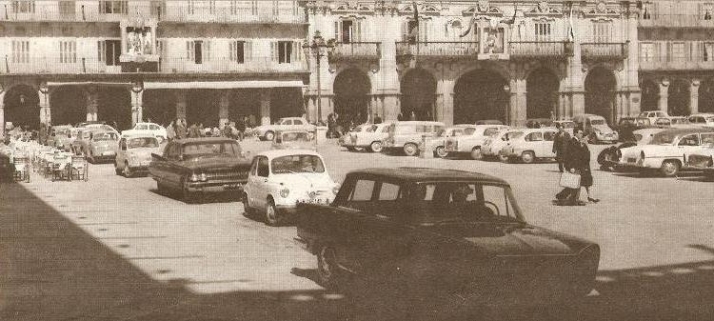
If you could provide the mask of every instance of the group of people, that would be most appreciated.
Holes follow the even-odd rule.
[[[556,203],[566,205],[585,205],[586,203],[580,200],[580,192],[583,186],[586,189],[588,203],[598,203],[600,200],[592,196],[591,191],[593,184],[593,178],[590,166],[590,156],[591,156],[586,137],[582,128],[575,128],[572,137],[566,132],[564,127],[560,124],[556,124],[558,131],[554,139],[553,147],[553,151],[556,155],[559,171],[562,173],[567,172],[575,175],[579,175],[580,179],[579,188],[574,188],[566,187],[556,195]]]
[[[186,119],[177,119],[173,121],[166,127],[167,137],[169,140],[189,138],[212,137],[226,137],[242,141],[245,137],[248,121],[247,117],[240,117],[235,121],[226,123],[220,127],[204,127],[203,123],[200,122],[194,123],[189,126],[188,127]]]

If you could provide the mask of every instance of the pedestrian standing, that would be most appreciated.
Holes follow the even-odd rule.
[[[559,172],[563,173],[564,169],[564,159],[566,151],[571,139],[570,135],[566,132],[564,126],[557,122],[556,127],[558,130],[554,138],[552,150],[556,156],[556,160],[558,163]]]
[[[398,122],[399,121],[403,121],[405,120],[404,115],[400,112],[397,117]]]
[[[168,141],[172,141],[175,137],[176,135],[176,130],[174,121],[171,121],[168,126],[166,126],[166,137]]]
[[[375,124],[381,124],[383,122],[381,117],[377,114],[375,114],[373,122]]]
[[[410,115],[410,116],[409,120],[412,121],[416,121],[416,115],[414,111],[412,111]]]
[[[200,131],[198,125],[195,123],[193,123],[188,129],[187,137],[190,138],[196,138],[201,137]]]
[[[243,141],[245,135],[246,127],[246,118],[244,117],[239,117],[236,123],[236,129],[238,133],[238,137],[240,141]]]

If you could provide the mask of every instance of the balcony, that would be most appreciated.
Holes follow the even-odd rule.
[[[638,22],[639,27],[644,28],[714,28],[714,20],[705,20],[703,15],[689,14],[659,14],[655,15],[651,15],[649,19],[640,18]]]
[[[398,58],[417,56],[421,58],[450,59],[476,59],[479,52],[479,42],[396,42],[396,54]]]
[[[353,42],[351,43],[336,43],[329,53],[329,59],[332,63],[334,61],[353,60],[379,60],[381,57],[381,43],[377,42]]]
[[[690,57],[667,57],[663,56],[655,57],[651,57],[641,56],[639,59],[639,69],[642,71],[687,71],[710,70],[714,70],[714,57],[706,58],[702,56]]]
[[[597,60],[622,60],[627,58],[629,41],[624,43],[581,43],[581,51],[582,59]]]
[[[519,41],[517,42],[510,42],[510,56],[513,58],[565,58],[573,55],[573,50],[572,43],[563,41]]]
[[[206,59],[198,65],[194,60],[185,58],[164,58],[160,61],[158,73],[169,74],[202,74],[267,73],[281,73],[308,72],[306,61],[296,61],[288,63],[279,63],[270,58],[254,58],[241,63],[225,58]],[[122,74],[121,66],[108,66],[106,62],[88,58],[78,58],[70,60],[53,57],[20,57],[14,60],[7,57],[0,62],[0,74]]]

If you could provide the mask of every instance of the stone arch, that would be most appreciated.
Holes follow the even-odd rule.
[[[507,120],[508,111],[510,103],[507,90],[509,83],[508,78],[493,69],[472,69],[458,77],[454,89],[454,124],[467,123],[472,124],[479,120],[495,119],[504,122]]]
[[[164,125],[169,123],[177,118],[176,95],[174,90],[168,89],[151,89],[143,91],[143,117],[147,120]]]
[[[641,101],[641,111],[649,111],[658,110],[659,98],[659,85],[657,81],[652,79],[643,79],[640,86],[642,92]]]
[[[86,120],[87,109],[86,106],[86,97],[85,90],[80,86],[60,86],[53,89],[50,98],[50,103],[52,115],[52,124],[59,125],[75,124]]]
[[[116,123],[119,130],[132,128],[131,93],[129,88],[122,86],[102,86],[98,88],[97,99],[97,120],[106,122],[110,124]]]
[[[437,81],[433,74],[425,69],[419,68],[415,68],[406,71],[402,77],[400,83],[401,101],[400,105],[402,115],[408,119],[413,111],[417,120],[435,120],[435,110]]]
[[[334,103],[334,111],[340,115],[340,118],[346,121],[352,120],[356,124],[363,123],[368,119],[369,111],[370,95],[372,91],[372,83],[369,75],[359,68],[349,68],[341,71],[335,78],[333,83]]]
[[[480,65],[476,65],[478,66],[464,68],[455,73],[454,79],[457,79],[457,81],[465,75],[475,71],[482,70],[486,70],[487,72],[494,73],[498,75],[502,78],[507,80],[514,78],[508,68],[502,65],[494,63],[486,63],[486,66]]]
[[[12,123],[14,127],[20,125],[35,129],[39,129],[40,121],[40,111],[39,104],[40,100],[37,88],[33,85],[22,82],[12,84],[6,89],[3,102],[4,106],[4,121]],[[6,124],[0,124],[1,127]]]
[[[527,118],[550,118],[556,114],[560,84],[560,80],[556,73],[553,72],[551,68],[542,67],[529,71],[526,84],[527,88]]]
[[[704,113],[714,113],[714,78],[709,78],[701,81],[699,88],[698,105],[698,111]]]
[[[691,80],[680,78],[670,79],[670,84],[668,88],[668,97],[667,102],[669,116],[685,116],[690,114],[690,94]]]
[[[602,116],[612,124],[615,124],[616,110],[615,99],[616,95],[617,81],[615,73],[610,69],[603,66],[598,66],[588,71],[585,81],[585,113],[598,115]]]

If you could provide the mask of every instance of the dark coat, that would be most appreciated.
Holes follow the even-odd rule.
[[[552,151],[556,154],[556,157],[560,159],[564,157],[565,153],[567,152],[567,148],[570,143],[571,139],[570,135],[566,132],[561,132],[563,133],[558,132],[555,137],[553,143],[553,147]]]
[[[590,165],[590,152],[587,143],[582,143],[575,138],[571,138],[567,147],[566,148],[567,151],[565,155],[565,165],[567,169],[573,169],[581,171],[585,170],[589,171]]]

